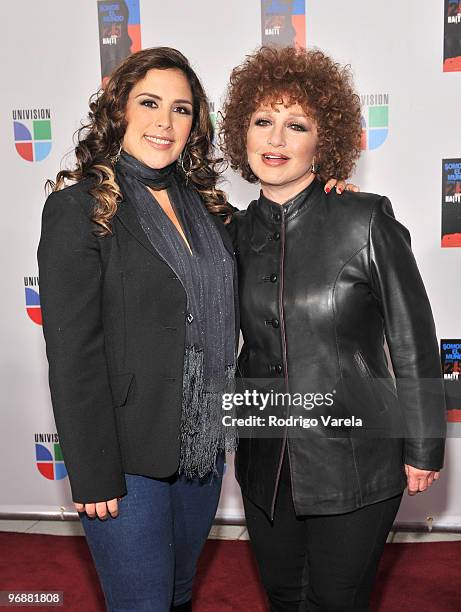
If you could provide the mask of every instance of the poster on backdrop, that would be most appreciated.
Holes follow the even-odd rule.
[[[461,158],[445,159],[442,162],[442,228],[441,247],[461,247]]]
[[[443,72],[450,72],[461,71],[461,0],[445,0],[444,29],[444,57]]]
[[[113,70],[130,54],[141,50],[141,33],[139,0],[97,0],[99,31],[99,36],[102,86],[104,86]]]
[[[306,48],[306,4],[305,0],[261,0],[261,16],[262,44],[283,46],[290,45]]]
[[[442,366],[445,388],[447,412],[447,420],[450,422],[461,422],[461,338],[456,339],[443,339],[440,341]]]

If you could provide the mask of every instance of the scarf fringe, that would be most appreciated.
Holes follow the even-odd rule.
[[[216,461],[219,453],[223,451],[232,452],[236,450],[237,444],[237,427],[226,426],[221,422],[224,414],[234,416],[231,411],[222,412],[222,393],[233,393],[235,383],[235,365],[226,366],[222,392],[210,392],[204,390],[203,378],[204,352],[194,347],[186,347],[184,359],[183,404],[181,427],[181,444],[179,473],[189,478],[202,478],[212,473],[217,474]]]

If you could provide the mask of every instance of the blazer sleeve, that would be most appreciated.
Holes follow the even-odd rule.
[[[41,234],[38,251],[40,295],[46,351],[49,364],[49,380],[53,410],[63,455],[68,473],[74,501],[82,503],[104,501],[127,494],[104,347],[104,332],[101,314],[102,298],[102,270],[100,248],[101,238],[96,238],[92,233],[95,227],[84,208],[81,194],[73,195],[69,188],[50,194],[43,209]]]
[[[446,429],[446,411],[438,343],[431,309],[424,285],[411,249],[410,235],[407,229],[395,219],[391,204],[387,197],[382,197],[375,206],[370,220],[370,273],[375,294],[380,303],[385,323],[386,336],[395,375],[400,408],[405,425],[404,462],[417,468],[431,470],[440,470],[443,466]]]

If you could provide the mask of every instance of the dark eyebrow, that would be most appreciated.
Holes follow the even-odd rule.
[[[147,96],[151,97],[157,100],[162,101],[162,98],[158,95],[147,92],[143,92],[139,94],[135,97],[137,98],[144,95]],[[193,106],[192,102],[190,100],[184,99],[178,99],[173,101],[175,102],[173,103],[179,103],[188,104],[192,106]]]

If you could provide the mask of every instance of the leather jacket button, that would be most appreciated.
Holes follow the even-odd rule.
[[[274,239],[272,240],[278,241],[280,238],[280,234],[279,232],[275,232],[272,237]]]
[[[273,283],[277,282],[278,278],[277,274],[273,273],[270,277],[270,281]]]
[[[283,371],[283,366],[281,364],[277,364],[276,366],[276,370],[278,373],[282,373]]]
[[[273,216],[274,221],[279,222],[281,219],[281,214],[279,213],[275,213]]]
[[[279,326],[279,320],[277,319],[273,319],[271,322],[271,323],[274,328],[278,328]]]

